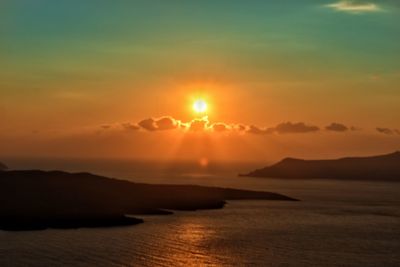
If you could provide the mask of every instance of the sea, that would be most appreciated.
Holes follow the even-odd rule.
[[[239,177],[238,174],[262,167],[264,163],[233,162],[229,163],[202,162],[167,162],[95,159],[1,159],[12,169],[39,169],[50,170],[59,169],[75,172],[83,171],[131,181],[158,184],[191,184],[271,191],[297,198],[299,202],[254,200],[228,201],[225,208],[216,210],[178,211],[172,215],[136,216],[144,219],[144,223],[139,225],[107,228],[29,231],[16,232],[0,231],[0,267],[17,266],[175,266],[357,266],[363,267],[374,266],[392,267],[400,265],[400,183],[371,181],[348,181],[313,179],[293,180],[266,178]]]

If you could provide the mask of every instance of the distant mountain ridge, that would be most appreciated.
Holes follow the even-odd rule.
[[[276,164],[241,175],[242,176],[279,178],[304,179],[310,178],[311,179],[319,178],[351,180],[371,180],[394,181],[400,181],[400,150],[393,153],[382,155],[366,157],[350,157],[328,160],[307,160],[292,158],[286,158]]]

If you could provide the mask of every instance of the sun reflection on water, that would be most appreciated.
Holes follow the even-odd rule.
[[[174,236],[172,237],[176,242],[175,246],[167,248],[166,255],[169,259],[169,261],[174,262],[174,266],[223,266],[211,250],[210,243],[216,233],[211,227],[201,223],[193,222],[182,222],[179,227],[172,230],[169,234]]]

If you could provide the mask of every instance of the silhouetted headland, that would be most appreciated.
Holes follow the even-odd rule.
[[[0,171],[3,171],[8,169],[8,167],[4,164],[1,162],[0,163]]]
[[[198,186],[192,185],[156,185],[136,183],[99,176],[88,173],[70,173],[59,171],[48,172],[36,170],[29,171],[0,171],[0,229],[7,230],[27,230],[56,228],[100,227],[122,225],[131,225],[144,221],[125,215],[156,214],[171,214],[170,210],[190,210],[222,208],[225,204],[225,200],[254,199],[273,200],[296,200],[283,195],[274,193],[234,189]]]
[[[315,178],[341,179],[346,180],[364,180],[387,181],[400,181],[400,153],[399,151],[390,154],[367,157],[351,157],[332,160],[306,160],[291,158],[286,158],[274,165],[253,171],[247,174],[241,174],[241,176],[263,177],[280,178],[304,178],[308,179]]]

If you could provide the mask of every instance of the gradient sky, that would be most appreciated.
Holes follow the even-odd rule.
[[[192,157],[259,160],[278,158],[287,154],[310,157],[386,152],[400,148],[400,102],[400,4],[395,0],[369,1],[309,0],[265,1],[213,0],[191,1],[173,0],[143,1],[36,0],[2,0],[0,5],[0,135],[1,155],[29,155],[156,158],[162,155],[181,158]],[[261,127],[275,127],[284,121],[319,126],[319,131],[309,133],[267,134],[218,133],[211,131],[199,134],[183,133],[179,130],[150,132],[141,128],[129,131],[120,125],[129,123],[135,126],[144,119],[168,116],[187,123],[197,117],[190,109],[193,99],[199,96],[206,98],[210,107],[208,121]],[[329,131],[324,128],[333,122],[345,125],[349,131]]]

